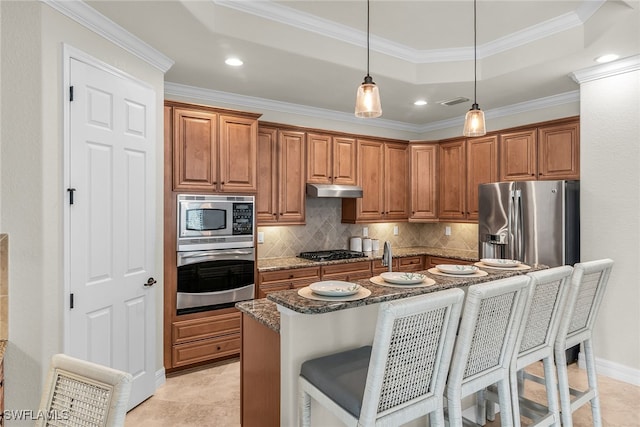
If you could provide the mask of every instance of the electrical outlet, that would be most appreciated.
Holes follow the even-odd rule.
[[[397,236],[399,234],[399,230],[398,226],[394,226],[393,229],[393,235]]]
[[[445,226],[445,234],[446,236],[450,236],[451,234],[451,227],[449,226]]]
[[[368,227],[363,227],[362,230],[362,237],[368,237]]]
[[[264,232],[258,232],[257,235],[257,242],[260,244],[264,243]]]

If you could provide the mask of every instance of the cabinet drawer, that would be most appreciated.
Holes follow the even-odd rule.
[[[358,262],[341,264],[327,265],[322,267],[321,272],[321,276],[323,280],[347,280],[347,281],[371,277],[371,261],[365,261],[363,262]]]
[[[310,267],[306,268],[289,269],[259,273],[260,285],[270,283],[302,279],[319,279],[320,275],[320,267]]]
[[[431,256],[429,258],[428,264],[429,262],[429,268],[435,267],[436,265],[443,264],[450,264],[469,265],[474,263],[472,261],[468,261],[457,259],[448,258]]]
[[[220,337],[202,340],[192,342],[173,346],[173,368],[215,359],[227,356],[239,355],[241,342],[240,333]]]
[[[399,258],[399,263],[398,270],[407,272],[414,271],[419,271],[424,270],[424,256],[413,256],[411,257],[407,257]]]
[[[372,261],[372,274],[374,275],[378,275],[381,273],[389,271],[389,270],[388,266],[383,266],[382,264],[382,260],[376,260]],[[398,269],[398,258],[393,258],[392,261],[392,271],[397,271]]]
[[[240,312],[237,312],[205,318],[173,322],[173,343],[178,344],[196,340],[234,333],[239,333],[241,318]]]

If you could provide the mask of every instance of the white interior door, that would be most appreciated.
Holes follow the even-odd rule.
[[[134,376],[130,408],[155,393],[155,287],[146,284],[154,276],[155,216],[155,123],[156,119],[155,94],[153,89],[117,73],[71,58],[69,66],[69,78],[74,94],[69,106],[69,187],[76,190],[69,194],[69,249],[69,299],[65,341],[67,354],[129,372]]]

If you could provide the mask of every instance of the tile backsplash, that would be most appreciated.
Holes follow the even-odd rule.
[[[403,222],[393,223],[347,224],[341,223],[341,198],[306,198],[306,226],[279,226],[259,227],[257,231],[264,232],[264,243],[258,245],[258,259],[295,256],[304,251],[316,251],[326,249],[348,249],[350,236],[362,236],[363,227],[368,227],[368,237],[380,240],[381,248],[384,241],[390,241],[392,247],[401,247],[422,246],[453,249],[477,250],[477,224],[439,223],[411,223]],[[445,226],[451,227],[451,235],[445,236]],[[393,226],[398,226],[399,235],[393,235]]]

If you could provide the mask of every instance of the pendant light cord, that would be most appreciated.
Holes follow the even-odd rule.
[[[370,50],[370,32],[369,28],[370,24],[370,2],[371,1],[367,0],[367,76],[369,76],[369,66],[370,58],[369,60]]]
[[[474,0],[474,105],[477,105],[477,52],[476,54],[477,46],[477,32],[476,23],[477,17],[476,6],[477,0]]]

